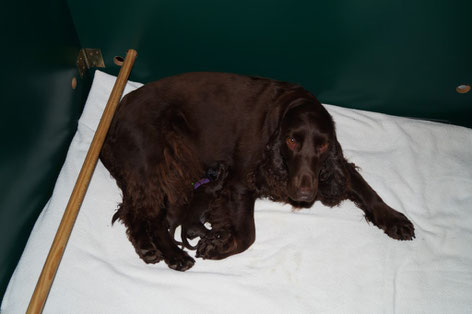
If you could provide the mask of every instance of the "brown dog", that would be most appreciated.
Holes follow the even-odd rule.
[[[219,73],[189,73],[168,78],[143,86],[124,97],[117,111],[102,151],[101,158],[123,192],[123,201],[114,217],[124,222],[128,235],[138,254],[145,262],[154,263],[164,259],[171,269],[188,270],[195,261],[176,245],[169,229],[174,230],[177,224],[183,224],[184,237],[201,236],[197,246],[197,256],[209,259],[221,259],[245,250],[256,240],[253,213],[255,200],[260,197],[268,197],[275,201],[290,203],[296,207],[310,207],[317,199],[327,206],[334,206],[346,199],[352,200],[364,211],[366,218],[394,239],[409,240],[414,238],[414,225],[402,214],[389,207],[366,182],[351,163],[346,161],[336,135],[332,118],[315,97],[298,85],[266,79]],[[199,181],[208,170],[220,164],[225,164],[224,175],[208,190],[194,190],[192,183]],[[203,225],[206,220],[212,224],[211,230],[207,230]]]

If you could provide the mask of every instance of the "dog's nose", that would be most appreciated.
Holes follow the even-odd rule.
[[[317,189],[317,183],[311,175],[307,174],[303,174],[297,178],[295,185],[296,186],[296,190],[295,194],[296,198],[297,201],[308,202],[309,202],[313,201],[316,195]]]
[[[312,184],[313,180],[311,176],[307,175],[302,175],[300,179],[299,186],[299,190],[308,190],[312,189]]]
[[[300,201],[309,201],[313,200],[314,196],[314,189],[309,187],[302,187],[297,190],[297,199]]]

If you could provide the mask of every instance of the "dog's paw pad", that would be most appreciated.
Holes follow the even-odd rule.
[[[385,233],[392,238],[399,240],[413,240],[415,237],[415,229],[412,223],[406,217],[402,215],[404,217],[397,217],[388,222],[385,227],[384,230]]]
[[[176,256],[174,256],[165,260],[167,264],[171,269],[179,271],[185,271],[189,269],[195,264],[195,260],[186,254],[186,253],[182,252],[183,254]]]
[[[159,250],[155,249],[136,249],[136,251],[142,260],[146,263],[150,264],[154,264],[159,262],[163,259],[163,255],[162,254]]]
[[[390,210],[382,212],[382,214],[377,216],[372,219],[366,219],[372,222],[381,229],[390,237],[397,240],[413,240],[415,237],[415,229],[413,224],[406,216],[399,212],[390,209]]]

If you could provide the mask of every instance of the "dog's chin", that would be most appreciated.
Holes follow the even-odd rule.
[[[293,206],[294,209],[311,208],[314,203],[316,198],[315,198],[312,200],[304,201],[306,200],[295,200],[291,198],[289,198],[289,204]]]

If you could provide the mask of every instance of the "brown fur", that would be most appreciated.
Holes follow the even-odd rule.
[[[186,238],[201,237],[197,245],[197,258],[220,259],[246,250],[255,240],[254,203],[258,197],[268,197],[273,200],[289,203],[298,208],[310,207],[316,199],[331,207],[346,199],[352,199],[365,213],[366,217],[393,238],[405,240],[414,238],[414,227],[405,216],[386,205],[359,174],[354,165],[346,161],[335,133],[334,123],[330,115],[315,97],[298,85],[266,79],[219,73],[188,73],[148,84],[128,94],[119,106],[103,148],[101,158],[123,192],[123,200],[112,220],[119,219],[126,225],[128,236],[140,257],[147,263],[154,263],[163,259],[174,270],[188,270],[195,261],[173,240],[173,232],[178,225],[182,226],[182,246],[192,249]],[[194,191],[192,183],[203,177],[208,169],[218,168],[218,179]],[[209,231],[202,225],[209,221],[213,227]]]

